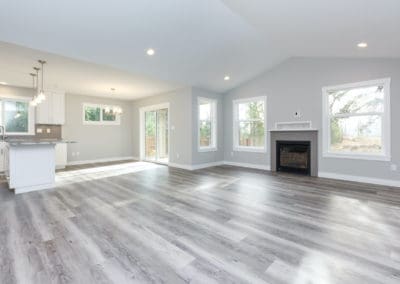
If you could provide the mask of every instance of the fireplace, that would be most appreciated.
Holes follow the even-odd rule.
[[[271,144],[270,159],[271,167],[271,171],[288,171],[300,173],[316,177],[318,174],[318,130],[314,129],[299,129],[276,129],[270,130]],[[278,142],[286,145],[282,163],[281,162],[280,152],[281,146],[278,147]],[[294,145],[298,145],[293,150],[288,152],[287,149]],[[306,158],[307,168],[304,163]],[[305,148],[309,148],[306,152]]]
[[[278,171],[296,173],[306,175],[311,175],[311,148],[310,141],[285,141],[277,140],[276,143],[276,170]]]

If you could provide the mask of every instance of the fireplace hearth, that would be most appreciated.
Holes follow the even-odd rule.
[[[306,175],[310,175],[311,166],[310,163],[310,141],[276,141],[276,171],[296,173]]]

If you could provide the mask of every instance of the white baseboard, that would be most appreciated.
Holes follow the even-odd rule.
[[[138,158],[131,156],[126,156],[124,157],[115,157],[98,159],[88,160],[70,161],[66,164],[69,166],[74,165],[79,165],[95,163],[111,162],[129,160],[138,160]]]
[[[207,163],[192,165],[173,163],[168,163],[168,166],[176,168],[178,168],[192,171],[195,170],[202,169],[216,166],[223,165],[224,162],[223,161],[220,161],[216,162]]]
[[[373,184],[378,185],[391,186],[396,187],[400,187],[400,181],[394,180],[367,177],[363,176],[356,176],[344,174],[340,174],[328,172],[318,172],[318,177],[334,179],[341,180],[357,182]]]
[[[256,169],[265,170],[270,170],[270,166],[268,165],[264,165],[245,163],[241,163],[226,161],[219,161],[215,162],[207,163],[193,165],[181,164],[173,163],[169,163],[168,166],[183,169],[193,171],[191,170],[195,170],[202,169],[216,166],[227,165],[241,167]]]
[[[270,165],[253,164],[249,163],[243,163],[227,161],[222,162],[226,165],[241,167],[256,169],[270,171],[271,169]]]
[[[223,161],[219,161],[217,162],[206,163],[200,164],[192,165],[192,170],[196,170],[201,169],[212,167],[223,165],[224,163]]]
[[[182,169],[191,171],[192,170],[193,170],[191,165],[182,164],[174,163],[168,163],[169,168],[170,167]]]

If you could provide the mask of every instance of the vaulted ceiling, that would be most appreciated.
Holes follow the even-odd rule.
[[[107,93],[110,87],[121,88],[121,97],[132,99],[166,91],[182,86],[195,86],[218,92],[223,92],[237,86],[286,59],[294,56],[347,57],[400,57],[400,0],[305,0],[299,1],[285,0],[86,0],[1,0],[0,16],[0,60],[8,65],[1,64],[0,80],[17,81],[15,77],[30,72],[28,61],[48,56],[49,66],[56,64],[54,72],[61,72],[64,64],[64,74],[54,74],[49,83],[71,91],[97,95]],[[153,57],[146,56],[146,48],[155,48],[156,53]],[[360,49],[356,46],[359,41],[368,42],[368,48]],[[20,85],[29,84],[29,78],[19,80]],[[25,63],[18,62],[17,58],[25,54]],[[223,81],[225,75],[230,75],[231,81]]]

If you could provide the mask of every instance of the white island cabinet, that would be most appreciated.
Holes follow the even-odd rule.
[[[15,194],[45,189],[50,188],[55,186],[55,166],[56,168],[55,149],[57,143],[67,143],[61,140],[54,141],[38,140],[16,140],[14,141],[7,141],[5,153],[5,171],[8,181],[10,189],[14,189]]]

